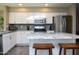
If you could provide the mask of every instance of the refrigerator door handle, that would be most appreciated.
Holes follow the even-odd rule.
[[[64,20],[64,33],[66,30],[66,18],[62,19]]]

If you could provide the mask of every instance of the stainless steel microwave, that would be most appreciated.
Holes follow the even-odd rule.
[[[45,24],[46,23],[46,19],[35,19],[34,22],[36,24]]]

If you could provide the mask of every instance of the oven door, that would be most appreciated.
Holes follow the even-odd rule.
[[[37,32],[45,32],[46,30],[45,26],[41,25],[43,26],[40,25],[36,25],[38,26],[34,26],[34,31]]]

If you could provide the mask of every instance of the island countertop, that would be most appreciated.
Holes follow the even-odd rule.
[[[57,33],[48,33],[44,32],[44,33],[39,32],[35,33],[36,32],[32,33],[29,33],[27,36],[28,39],[75,39],[79,38],[79,35],[67,33],[59,33],[61,32]]]
[[[66,33],[59,33],[61,32],[57,33],[59,32],[55,33],[57,32],[51,33],[46,33],[48,32],[42,33],[44,32],[40,33],[42,32],[35,32],[33,33],[28,33],[27,38],[27,39],[31,39],[29,41],[30,45],[29,43],[29,53],[30,55],[34,55],[35,53],[35,49],[33,48],[33,44],[36,43],[50,43],[54,45],[55,47],[56,48],[52,49],[53,53],[52,51],[53,55],[59,55],[59,52],[60,48],[58,44],[61,43],[75,43],[77,41],[74,39],[79,38],[79,35],[72,34]],[[48,55],[48,51],[46,51],[38,50],[38,55],[44,54],[42,55]],[[67,54],[70,55],[72,54],[72,50],[69,49]],[[63,52],[62,51],[62,53],[63,53]]]

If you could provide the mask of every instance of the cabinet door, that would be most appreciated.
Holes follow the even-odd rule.
[[[9,34],[5,35],[7,34],[3,35],[3,53],[6,53],[10,48],[10,35]]]
[[[2,37],[3,41],[3,54],[7,52],[7,47],[8,49],[7,44],[7,37],[3,35],[3,39]]]
[[[9,49],[13,48],[12,47],[12,36],[11,38],[12,34],[10,32],[9,37]]]
[[[4,34],[3,37],[3,52],[4,54],[12,48],[16,43],[16,41],[14,39],[14,33],[7,33],[9,34]]]
[[[22,43],[24,44],[28,44],[27,33],[27,31],[23,31],[22,34]]]
[[[26,34],[26,43],[29,44],[29,39],[27,38],[28,34]]]
[[[15,22],[15,15],[11,13],[9,13],[9,24],[14,24]]]
[[[29,39],[27,37],[29,36],[27,35],[33,32],[31,31],[25,31],[24,34],[25,32],[24,39],[25,42],[28,46],[29,42]]]
[[[27,38],[27,31],[18,31],[17,34],[16,43],[19,44],[28,44],[29,42],[29,40]]]
[[[17,38],[16,36],[16,44],[21,44],[22,42],[22,34],[19,30],[16,34]]]
[[[12,48],[15,44],[14,33],[10,33],[10,48]]]
[[[16,32],[15,32],[12,34],[12,38],[13,46],[16,45]]]

